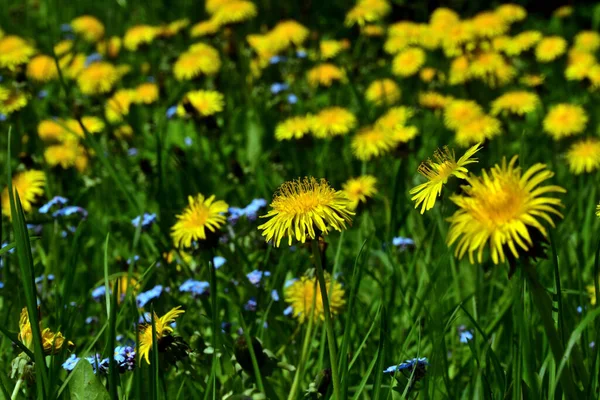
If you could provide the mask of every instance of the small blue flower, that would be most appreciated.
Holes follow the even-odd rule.
[[[395,246],[401,248],[399,249],[404,249],[410,246],[414,246],[415,244],[414,240],[410,239],[411,238],[398,237],[394,237],[392,240],[392,244]]]
[[[287,97],[287,102],[292,105],[297,103],[298,99],[298,97],[294,94],[289,94]]]
[[[255,298],[253,297],[244,305],[244,309],[247,311],[250,311],[255,312],[257,309],[257,302]]]
[[[406,361],[397,365],[393,365],[389,367],[382,372],[386,373],[393,373],[404,370],[412,370],[414,366],[424,368],[429,365],[428,359],[424,357],[425,358],[414,358],[410,360],[406,360]]]
[[[88,325],[95,323],[96,323],[100,320],[96,317],[94,316],[90,316],[86,318],[85,323]]]
[[[77,364],[80,359],[75,354],[71,354],[68,359],[66,359],[62,366],[66,371],[73,371]]]
[[[72,28],[70,24],[66,23],[64,23],[60,25],[60,28],[61,32],[72,32]]]
[[[149,312],[145,312],[139,317],[138,321],[138,325],[139,324],[151,323],[151,315]]]
[[[296,56],[299,58],[306,58],[307,56],[307,55],[306,51],[302,50],[297,50],[296,52]]]
[[[156,285],[155,287],[147,291],[140,293],[136,298],[138,306],[138,307],[142,308],[148,303],[153,300],[161,296],[163,290],[163,286],[161,285]]]
[[[0,289],[3,289],[5,285],[4,284],[3,282],[0,282]]]
[[[293,310],[292,306],[288,306],[283,312],[284,315],[287,316],[291,315],[293,311]]]
[[[184,142],[186,146],[191,147],[193,143],[193,139],[191,137],[187,136],[186,138],[185,136]]]
[[[133,157],[138,155],[138,153],[139,153],[137,148],[131,148],[127,150],[128,156]]]
[[[234,224],[244,215],[248,220],[253,221],[258,217],[257,215],[261,208],[266,207],[267,201],[261,198],[257,198],[252,200],[245,208],[231,207],[229,208],[229,212],[228,223]]]
[[[46,90],[40,90],[37,95],[37,96],[39,99],[43,99],[47,97],[48,95],[48,91]]]
[[[0,122],[6,121],[8,117],[6,117],[8,116],[2,113],[0,113]]]
[[[283,56],[274,55],[276,56],[272,56],[269,60],[269,63],[272,65],[278,64],[278,63],[286,61],[287,58]]]
[[[215,269],[218,269],[223,266],[226,262],[227,261],[224,257],[220,256],[216,256],[213,258],[213,262]]]
[[[83,208],[78,206],[67,206],[61,209],[60,209],[52,214],[52,217],[56,218],[59,217],[64,217],[69,216],[74,214],[78,214],[83,218],[81,219],[86,219],[88,215],[88,211]]]
[[[150,227],[154,222],[156,222],[157,217],[156,214],[145,213],[141,216],[138,216],[131,221],[132,225],[137,228],[139,225],[141,220],[142,229],[146,229]]]
[[[100,301],[103,297],[104,299],[106,292],[106,287],[103,285],[93,289],[91,296],[92,294],[92,298],[96,301]]]
[[[134,348],[131,346],[119,346],[115,348],[113,357],[119,368],[122,372],[134,370],[135,366],[135,357],[136,353]]]
[[[270,89],[271,93],[275,95],[280,93],[281,92],[286,90],[289,89],[289,85],[288,85],[285,83],[273,83],[270,87]]]
[[[45,214],[49,212],[51,208],[57,205],[63,205],[67,204],[69,200],[67,198],[60,196],[54,196],[50,201],[39,208],[39,213]]]
[[[86,57],[86,58],[84,66],[87,68],[90,65],[95,62],[98,62],[102,60],[102,55],[98,53],[93,53]]]
[[[293,279],[286,280],[286,282],[284,284],[284,288],[286,288],[290,286],[299,279],[295,278],[291,278]]]
[[[268,271],[264,271],[254,270],[246,275],[251,284],[252,284],[257,287],[259,286],[261,281],[263,277],[267,277],[271,275],[272,274]]]
[[[177,107],[178,106],[174,105],[170,107],[169,107],[166,112],[166,117],[169,119],[176,115],[177,111]]]
[[[210,283],[203,281],[198,281],[191,279],[189,279],[180,285],[179,290],[181,292],[187,292],[191,293],[195,296],[209,295]]]
[[[473,334],[471,331],[467,330],[464,330],[459,332],[459,339],[460,343],[464,343],[465,344],[469,342],[471,340],[473,340]]]
[[[45,276],[43,274],[40,276],[35,278],[35,283],[38,284],[42,282],[44,280]],[[47,277],[48,282],[54,281],[55,277],[53,274],[49,274]]]
[[[94,374],[105,374],[108,372],[109,364],[109,358],[101,359],[100,354],[96,354],[96,355],[84,358],[92,365],[92,366]]]
[[[271,297],[273,300],[274,301],[279,301],[280,299],[280,297],[276,289],[273,289],[271,292]]]

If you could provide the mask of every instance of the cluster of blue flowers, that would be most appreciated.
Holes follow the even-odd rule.
[[[141,293],[137,295],[136,299],[138,307],[142,308],[151,301],[157,298],[162,294],[163,290],[163,286],[161,285],[156,285],[155,287],[147,291]]]
[[[127,371],[132,371],[135,367],[136,352],[133,346],[119,346],[115,348],[113,358],[121,374]],[[105,374],[108,372],[110,363],[109,358],[102,359],[99,354],[95,354],[95,355],[83,358],[89,362],[93,369],[94,374]],[[75,354],[71,354],[69,358],[62,364],[63,369],[70,372],[74,370],[80,360]]]
[[[144,214],[133,219],[131,222],[134,227],[137,228],[140,224],[141,222],[142,229],[148,229],[151,225],[155,223],[157,218],[156,214],[144,213]]]
[[[79,214],[83,219],[87,218],[88,214],[87,210],[81,207],[77,206],[66,206],[69,200],[61,196],[56,196],[50,200],[50,201],[39,208],[39,213],[46,214],[50,212],[52,208],[62,207],[52,213],[53,218],[65,217],[70,216],[75,214]]]
[[[243,208],[235,207],[230,207],[228,211],[230,215],[228,218],[229,223],[234,224],[242,217],[245,216],[248,220],[253,221],[258,218],[258,213],[260,209],[266,207],[267,203],[265,199],[260,198],[250,201],[252,202]]]
[[[399,371],[409,370],[409,371],[416,367],[420,367],[424,369],[429,365],[427,357],[422,358],[414,358],[410,360],[406,360],[405,362],[395,365],[389,367],[382,372],[387,373],[395,373]]]
[[[209,295],[210,284],[204,281],[200,281],[189,279],[180,285],[179,290],[181,292],[187,292],[191,293],[195,296]]]
[[[249,273],[246,275],[251,284],[252,284],[257,287],[260,287],[260,283],[263,278],[263,277],[267,277],[271,275],[272,274],[268,271],[253,270],[253,271]]]

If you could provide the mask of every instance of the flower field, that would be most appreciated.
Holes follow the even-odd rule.
[[[457,1],[438,5],[387,0],[284,2],[239,0],[108,2],[77,1],[67,4],[44,0],[11,2],[0,11],[0,176],[0,399],[377,399],[597,399],[600,392],[600,308],[595,301],[600,291],[600,19],[600,3],[573,4],[555,8],[531,2],[510,4]]]

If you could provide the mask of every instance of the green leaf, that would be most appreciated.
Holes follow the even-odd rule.
[[[93,373],[93,369],[90,363],[85,359],[81,359],[72,373],[73,375],[69,384],[71,400],[108,400],[110,397],[107,391],[100,381],[98,377]]]

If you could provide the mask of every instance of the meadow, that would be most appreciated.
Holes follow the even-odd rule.
[[[380,0],[278,3],[267,0],[63,2],[11,1],[0,12],[0,190],[0,399],[40,399],[596,399],[600,397],[600,309],[596,301],[600,288],[600,39],[600,3],[573,4],[547,10],[535,3],[511,4],[456,1],[433,7],[429,3]]]

